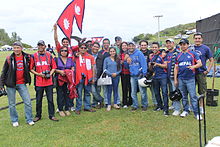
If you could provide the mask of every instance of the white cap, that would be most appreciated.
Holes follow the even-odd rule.
[[[171,38],[167,38],[169,39],[166,39],[166,43],[168,41],[173,42],[175,41]]]

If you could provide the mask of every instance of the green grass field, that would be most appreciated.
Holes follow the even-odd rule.
[[[199,146],[199,132],[198,121],[193,117],[192,113],[186,118],[175,117],[173,116],[165,117],[162,112],[153,112],[153,108],[149,91],[148,90],[149,100],[149,108],[145,113],[140,110],[136,112],[131,112],[127,109],[113,110],[107,113],[104,108],[94,113],[84,112],[79,115],[72,114],[71,116],[62,118],[55,114],[61,120],[58,122],[54,122],[48,119],[47,106],[47,102],[44,98],[43,105],[43,113],[42,120],[38,122],[33,126],[30,126],[25,123],[24,112],[24,105],[22,104],[17,106],[17,110],[19,115],[19,120],[20,126],[16,128],[12,127],[9,117],[8,109],[0,111],[0,147],[15,146],[26,146],[30,147],[35,146],[40,146],[44,147],[53,146],[61,146],[63,147],[68,146],[70,147],[75,146],[94,147],[99,146],[104,147],[108,146],[113,147],[117,146],[118,147],[159,147],[163,146],[168,147],[194,147]],[[216,107],[206,107],[207,113],[206,115],[207,119],[207,139],[209,140],[216,136],[219,136],[220,128],[219,126],[220,122],[220,106]],[[10,52],[1,52],[0,57],[0,69],[6,57]],[[0,97],[0,107],[8,105],[7,101],[7,97]],[[29,87],[31,98],[35,97],[33,84]],[[220,89],[220,79],[216,79],[216,89]],[[35,115],[35,101],[32,102],[33,108],[33,115]],[[211,79],[208,77],[208,88],[211,88]],[[17,102],[21,101],[21,98],[17,95]],[[54,101],[56,104],[56,95],[54,95]]]

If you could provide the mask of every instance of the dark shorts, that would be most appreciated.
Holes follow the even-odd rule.
[[[196,76],[196,82],[198,86],[198,91],[199,95],[205,94],[207,90],[207,88],[206,75],[203,73],[200,73],[196,74],[195,78]]]

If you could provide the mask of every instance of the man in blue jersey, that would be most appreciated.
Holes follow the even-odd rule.
[[[167,116],[169,115],[168,110],[168,97],[167,80],[167,61],[164,60],[163,54],[162,52],[164,51],[159,51],[159,43],[157,42],[153,42],[152,45],[153,56],[151,60],[150,61],[149,66],[153,66],[153,70],[155,74],[154,73],[153,82],[154,91],[157,102],[157,108],[153,109],[156,111],[164,110],[164,115]],[[162,94],[163,100],[161,98],[160,90],[162,90]]]
[[[129,55],[129,59],[128,57],[127,61],[129,65],[129,69],[131,78],[130,77],[131,87],[131,92],[132,102],[133,102],[131,111],[136,111],[138,108],[139,107],[138,104],[137,92],[138,80],[139,79],[145,76],[146,76],[147,70],[147,65],[146,60],[143,54],[140,50],[136,49],[134,44],[131,41],[129,44],[128,42]],[[142,102],[142,111],[146,111],[148,106],[148,100],[147,96],[146,87],[141,87],[139,84],[139,89],[141,94]]]
[[[202,63],[202,66],[196,70],[196,81],[198,85],[198,91],[199,95],[201,95],[205,96],[206,90],[207,92],[207,88],[206,75],[208,74],[212,67],[214,62],[213,56],[211,51],[209,47],[203,44],[202,45],[203,40],[203,36],[202,33],[198,32],[196,32],[193,37],[195,45],[194,44],[195,52],[197,52],[198,53]],[[203,115],[204,112],[203,109],[203,102],[201,99],[200,104],[200,111]],[[206,67],[206,63],[208,59],[210,63],[209,64],[207,69]]]
[[[200,59],[197,53],[193,51],[189,51],[188,49],[189,45],[189,41],[186,39],[181,39],[179,43],[181,50],[181,52],[177,55],[176,60],[176,62],[174,70],[174,82],[175,86],[179,85],[179,88],[183,96],[182,100],[183,108],[183,112],[179,115],[182,117],[186,117],[189,113],[188,94],[189,93],[192,107],[194,114],[194,115],[199,121],[198,108],[197,110],[198,105],[197,101],[198,99],[196,95],[195,78],[195,70],[202,66],[201,60]],[[200,118],[202,118],[201,115]]]
[[[166,40],[166,46],[168,50],[167,57],[166,55],[167,61],[167,77],[168,75],[167,81],[168,79],[169,92],[171,92],[175,90],[176,88],[174,84],[174,75],[175,59],[176,57],[179,52],[180,51],[178,51],[173,47],[175,47],[174,40],[171,38],[170,38]],[[174,107],[174,112],[171,114],[174,116],[178,116],[180,113],[181,106],[180,101],[176,101],[178,100],[174,101],[173,102],[172,106]]]

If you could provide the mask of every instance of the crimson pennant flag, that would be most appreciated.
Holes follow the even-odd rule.
[[[70,37],[72,33],[72,28],[74,20],[75,18],[78,28],[82,34],[82,26],[84,14],[85,4],[85,0],[73,0],[72,2],[67,5],[67,6],[61,14],[57,21],[57,23],[61,30],[64,34],[64,35],[70,39]]]
[[[95,42],[99,42],[100,43],[104,37],[93,37],[91,38],[93,43]]]

